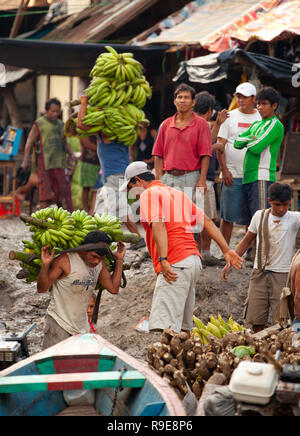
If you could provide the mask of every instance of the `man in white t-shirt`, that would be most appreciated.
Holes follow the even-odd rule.
[[[235,149],[233,145],[235,139],[252,125],[256,121],[260,121],[261,117],[259,113],[254,107],[255,103],[256,90],[255,86],[248,82],[244,82],[237,87],[235,94],[237,98],[238,108],[229,112],[230,116],[221,126],[218,136],[218,142],[225,146],[225,153],[217,153],[217,156],[222,174],[222,186],[220,210],[221,222],[220,229],[228,245],[230,242],[234,222],[236,222],[240,206],[242,192],[243,164],[246,149],[240,150]]]
[[[247,232],[245,236],[235,249],[236,253],[240,256],[244,254],[257,236],[256,258],[255,256],[254,267],[251,275],[246,306],[246,312],[245,314],[246,324],[251,324],[255,333],[263,329],[267,323],[270,307],[272,312],[273,322],[280,303],[280,297],[282,289],[286,284],[291,262],[295,252],[295,246],[297,234],[300,228],[300,212],[290,211],[288,209],[290,205],[292,196],[292,191],[289,185],[281,183],[273,183],[268,190],[268,202],[271,206],[271,209],[257,211],[253,216]],[[222,273],[223,279],[226,281],[230,269],[225,267]]]

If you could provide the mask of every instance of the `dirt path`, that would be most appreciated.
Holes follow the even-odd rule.
[[[1,220],[0,224],[0,335],[9,336],[13,333],[22,333],[34,323],[38,324],[28,335],[30,354],[40,351],[43,334],[43,325],[45,312],[50,298],[49,294],[36,294],[35,284],[28,284],[24,281],[15,279],[16,274],[19,269],[18,262],[8,260],[8,254],[10,250],[22,250],[22,239],[30,239],[30,231],[18,218],[11,220]],[[104,292],[102,297],[97,328],[98,333],[109,341],[137,358],[145,359],[147,345],[158,337],[157,333],[148,334],[137,332],[134,328],[142,317],[149,315],[154,287],[156,279],[150,259],[145,259],[139,269],[132,269],[126,272],[127,282],[127,287],[116,296]],[[247,263],[240,272],[233,271],[227,284],[222,282],[220,276],[221,269],[217,267],[205,267],[197,287],[195,314],[205,321],[208,321],[209,316],[220,312],[223,317],[227,318],[232,314],[234,319],[241,323],[242,319],[242,307],[246,296],[251,266]],[[127,251],[126,262],[131,263],[137,260],[143,251],[135,252]],[[237,228],[234,233],[233,246],[242,238],[243,228]],[[213,243],[212,250],[215,255],[221,256],[219,249]]]

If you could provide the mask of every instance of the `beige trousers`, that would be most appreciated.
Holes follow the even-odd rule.
[[[192,330],[193,326],[193,314],[195,303],[195,293],[196,283],[200,276],[202,268],[200,256],[193,255],[171,266],[172,270],[176,273],[178,277],[176,281],[170,284],[166,281],[162,273],[158,275],[153,297],[151,311],[149,321],[149,329],[152,330],[156,329],[163,330],[169,327],[176,332],[183,330]]]

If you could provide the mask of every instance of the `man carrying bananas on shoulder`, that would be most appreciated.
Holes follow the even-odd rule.
[[[145,247],[145,240],[141,235],[136,224],[131,217],[132,214],[130,206],[128,205],[126,196],[119,195],[119,190],[120,182],[123,182],[125,171],[130,162],[130,158],[129,147],[116,141],[112,141],[107,138],[103,132],[99,131],[97,142],[97,151],[103,174],[104,180],[104,186],[98,191],[96,200],[95,211],[100,215],[105,212],[110,215],[117,216],[126,225],[130,232],[135,233],[139,235],[139,240],[136,244],[132,244],[128,249],[136,249]],[[88,97],[82,95],[80,98],[81,106],[78,114],[77,125],[81,130],[88,131],[91,127],[84,124],[82,119],[86,116],[88,101]]]
[[[89,333],[90,327],[88,322],[87,309],[92,295],[97,284],[112,294],[118,294],[122,278],[123,262],[126,250],[123,242],[118,242],[117,250],[114,254],[116,262],[112,276],[103,261],[108,252],[111,240],[105,232],[98,230],[89,233],[81,246],[66,251],[69,251],[54,258],[54,251],[50,254],[47,246],[43,246],[41,254],[42,266],[37,281],[37,290],[39,294],[51,290],[51,298],[46,315],[44,331],[43,350],[74,335]]]

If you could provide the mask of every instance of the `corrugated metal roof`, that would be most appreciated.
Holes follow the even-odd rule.
[[[164,30],[158,35],[155,33],[151,35],[143,41],[138,43],[139,45],[154,44],[167,44],[171,45],[180,44],[201,44],[202,39],[236,19],[241,15],[244,14],[256,4],[257,4],[257,0],[206,0],[203,4],[198,7],[196,12],[193,13],[180,23],[168,29]],[[180,14],[181,10],[177,13]]]
[[[0,9],[1,11],[5,10],[9,10],[18,9],[19,5],[20,5],[20,1],[16,0],[1,0],[0,3]]]
[[[247,41],[254,38],[265,41],[270,41],[281,38],[285,38],[291,35],[300,35],[300,0],[282,0],[279,4],[274,6],[271,10],[259,15],[256,20],[252,21],[233,32],[231,37],[236,38],[242,41]]]
[[[144,41],[150,36],[151,38],[155,38],[159,35],[164,31],[178,25],[179,24],[191,16],[195,12],[199,11],[200,7],[204,5],[208,0],[194,0],[185,5],[182,9],[173,13],[140,34],[128,42],[135,45],[140,41]]]
[[[43,40],[60,40],[66,42],[97,42],[102,40],[129,22],[134,18],[146,10],[159,0],[117,0],[107,6],[89,8],[78,14],[72,16],[54,30],[46,35]]]
[[[18,9],[20,5],[21,1],[22,0],[0,0],[0,11],[5,11]],[[47,4],[53,2],[53,0],[47,2],[46,0],[42,0],[38,1],[37,0],[35,1],[30,1],[29,4],[28,8],[35,7],[46,7],[50,4]]]

